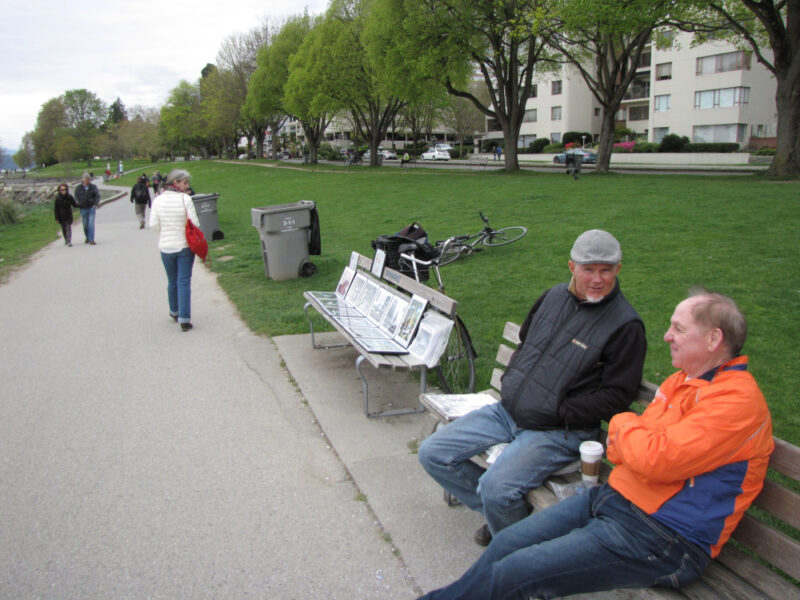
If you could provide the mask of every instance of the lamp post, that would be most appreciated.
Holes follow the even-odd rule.
[[[582,140],[582,147],[585,147],[585,137],[587,136],[583,135],[581,136]]]

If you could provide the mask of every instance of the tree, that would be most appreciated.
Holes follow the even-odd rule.
[[[289,77],[284,88],[283,104],[288,112],[300,121],[304,131],[309,152],[309,159],[312,164],[317,164],[317,150],[332,116],[332,109],[335,105],[326,94],[324,86],[320,85],[314,68],[322,65],[321,58],[324,52],[324,40],[319,29],[311,29],[306,15],[305,22],[308,28],[302,43],[296,53],[292,55],[289,66]]]
[[[248,146],[254,137],[259,148],[263,144],[265,126],[262,119],[252,119],[244,109],[247,97],[249,80],[257,67],[257,57],[261,47],[269,43],[271,32],[271,27],[266,21],[246,33],[239,33],[230,35],[224,40],[218,53],[217,64],[220,70],[229,72],[225,77],[231,88],[225,91],[229,102],[233,102],[240,115],[240,127],[248,139]]]
[[[200,115],[201,100],[198,86],[183,80],[171,91],[166,103],[161,107],[161,132],[168,154],[173,157],[176,152],[189,153],[192,144],[197,138],[197,132],[201,130],[202,125]]]
[[[463,154],[463,138],[472,137],[476,131],[482,131],[485,126],[485,119],[482,112],[478,110],[470,100],[460,97],[453,97],[442,113],[444,124],[455,132],[460,145],[458,154]],[[471,92],[476,98],[480,98],[484,105],[488,104],[488,91],[481,85],[475,84]]]
[[[67,127],[67,120],[66,109],[60,97],[50,99],[43,104],[38,114],[35,128],[31,135],[31,141],[33,149],[33,157],[37,164],[51,165],[57,162],[54,144],[56,133],[59,129]]]
[[[800,172],[800,0],[694,0],[693,5],[697,12],[691,17],[676,21],[677,26],[685,30],[733,40],[750,48],[757,60],[773,74],[777,83],[776,96],[777,120],[777,149],[768,173],[775,176],[797,176]]]
[[[287,111],[284,105],[284,88],[289,76],[289,59],[299,48],[310,28],[309,16],[305,14],[286,21],[268,43],[260,48],[257,57],[257,68],[250,77],[245,104],[242,113],[248,119],[260,123],[263,129],[269,129],[272,133],[272,155],[276,156],[279,149],[279,131],[286,119]]]
[[[119,97],[109,106],[107,118],[105,123],[106,127],[110,127],[128,119],[127,111],[125,106]]]
[[[209,140],[215,140],[218,148],[235,157],[237,150],[237,146],[241,133],[241,99],[236,83],[236,76],[234,72],[228,69],[218,69],[199,81],[199,86],[201,101],[201,115],[204,126],[194,138],[195,144],[201,136]]]
[[[66,116],[67,124],[73,131],[73,135],[78,145],[79,158],[91,159],[92,153],[92,141],[100,126],[105,120],[108,112],[106,104],[93,93],[85,89],[67,90],[62,98]]]
[[[479,111],[499,124],[503,132],[505,152],[505,168],[509,171],[518,171],[517,143],[527,101],[531,93],[535,65],[549,61],[548,49],[540,34],[543,19],[547,16],[548,0],[416,0],[406,2],[409,12],[405,28],[410,35],[409,42],[404,49],[407,56],[417,55],[428,70],[430,75],[442,81],[450,94],[470,100]],[[489,91],[491,104],[486,106],[469,90],[468,84],[476,66]]]
[[[581,75],[592,93],[603,109],[596,170],[608,172],[614,140],[615,119],[622,101],[636,74],[643,50],[652,43],[652,35],[656,28],[664,24],[677,7],[676,3],[669,0],[558,0],[553,4],[556,16],[546,37],[549,45],[560,53]]]
[[[32,138],[33,138],[33,134],[31,132],[27,132],[23,137],[19,148],[12,158],[16,165],[21,168],[26,168],[33,164],[35,156]]]
[[[322,41],[320,57],[315,70],[331,113],[341,106],[347,107],[351,114],[356,135],[366,139],[370,148],[372,166],[378,165],[378,146],[385,137],[389,127],[405,101],[385,84],[376,54],[381,51],[364,33],[370,9],[374,4],[373,0],[333,0],[323,22],[319,26]],[[383,52],[388,50],[384,45]]]

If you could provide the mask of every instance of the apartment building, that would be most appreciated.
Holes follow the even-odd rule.
[[[724,42],[713,42],[691,47],[691,34],[677,33],[670,49],[659,49],[654,46],[643,53],[636,75],[617,114],[617,125],[632,129],[637,138],[652,142],[660,142],[667,133],[685,136],[694,142],[737,142],[743,147],[750,145],[774,145],[777,117],[775,102],[776,83],[770,72],[753,58],[751,53]],[[595,140],[599,136],[602,109],[574,67],[564,66],[560,72],[542,77],[535,85],[533,97],[528,100],[518,146],[525,147],[536,138],[545,137],[558,143],[566,131],[589,132]],[[500,131],[489,131],[483,137],[488,140],[503,138]]]

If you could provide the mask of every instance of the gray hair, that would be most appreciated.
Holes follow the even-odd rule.
[[[701,299],[694,306],[692,311],[693,317],[697,323],[711,329],[720,329],[723,334],[723,340],[733,356],[739,355],[747,337],[747,321],[736,304],[732,299],[721,294],[709,291],[701,287],[694,287],[690,290],[689,297]]]
[[[189,181],[191,177],[190,173],[183,169],[176,168],[171,171],[168,175],[165,183],[168,186],[172,185],[177,182],[182,181]]]
[[[82,179],[91,179],[90,174],[88,172],[84,172],[82,176]]]

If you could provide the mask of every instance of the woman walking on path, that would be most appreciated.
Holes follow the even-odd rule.
[[[67,184],[63,183],[59,185],[54,204],[55,219],[61,226],[64,239],[67,246],[72,246],[71,237],[73,218],[73,207],[77,208],[78,206],[74,198],[69,192]]]
[[[187,218],[199,227],[199,222],[192,199],[185,191],[189,188],[190,174],[182,169],[175,169],[168,174],[162,193],[153,200],[150,215],[150,226],[159,233],[159,246],[168,281],[168,297],[170,316],[181,325],[181,330],[185,332],[192,328],[191,317],[191,278],[195,255],[188,246],[185,232]]]

